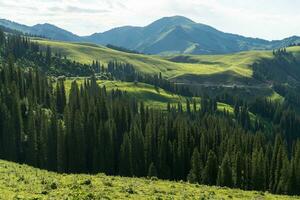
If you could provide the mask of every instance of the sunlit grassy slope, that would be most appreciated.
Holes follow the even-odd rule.
[[[212,55],[208,56],[202,55],[186,55],[194,62],[185,62],[183,63],[170,61],[176,56],[163,57],[147,55],[131,54],[117,51],[104,47],[95,45],[78,43],[72,43],[44,40],[34,40],[44,46],[49,45],[54,49],[54,52],[60,52],[64,55],[66,55],[71,59],[84,63],[90,63],[94,60],[99,60],[105,63],[111,60],[115,60],[132,64],[138,70],[145,73],[155,73],[162,72],[165,77],[172,78],[185,74],[197,74],[206,75],[225,72],[233,72],[243,77],[251,77],[252,73],[252,69],[248,66],[260,58],[267,58],[272,57],[272,52],[268,51],[253,51],[224,55]]]
[[[143,83],[124,82],[118,81],[112,81],[98,80],[97,83],[101,86],[105,86],[108,92],[109,91],[118,89],[127,93],[130,97],[134,97],[139,101],[143,101],[147,106],[155,108],[166,109],[168,102],[174,105],[180,102],[180,103],[185,104],[187,98],[185,97],[171,93],[160,88],[156,89],[151,85]],[[222,111],[225,109],[230,113],[232,113],[233,109],[230,105],[222,103],[218,103],[218,109]],[[71,84],[74,79],[67,79],[65,82],[65,87],[68,94],[69,89],[70,91]],[[76,81],[78,84],[82,84],[84,79],[80,78],[77,78]],[[200,98],[194,98],[199,105]]]
[[[116,176],[107,176],[103,174],[91,175],[86,175],[82,174],[76,175],[72,175],[60,174],[34,168],[28,166],[0,160],[0,199],[6,200],[19,199],[54,199],[58,200],[63,199],[84,199],[88,200],[95,199],[200,199],[227,200],[232,199],[255,200],[289,200],[300,199],[299,197],[273,195],[265,192],[247,191],[216,187],[212,187],[182,182],[162,181],[163,180],[140,178],[128,178]]]

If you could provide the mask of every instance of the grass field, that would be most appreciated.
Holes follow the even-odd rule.
[[[178,199],[221,200],[241,199],[246,200],[293,200],[300,199],[300,197],[273,195],[266,192],[246,191],[217,187],[212,187],[201,185],[182,182],[162,181],[155,178],[145,179],[147,178],[128,178],[116,176],[107,176],[103,174],[89,175],[82,174],[76,175],[59,174],[30,167],[26,165],[22,165],[0,160],[0,199],[6,200],[19,199],[17,200],[28,199],[36,200],[43,199],[53,199],[58,200],[62,199],[79,200],[83,199],[87,200],[98,199],[139,199],[170,199],[168,200]]]
[[[184,55],[189,59],[194,61],[192,63],[188,62],[182,63],[169,61],[179,56],[165,57],[147,55],[133,54],[117,51],[104,47],[95,45],[78,43],[71,43],[54,41],[44,40],[35,40],[33,40],[44,46],[48,45],[52,47],[54,52],[60,52],[64,55],[66,55],[71,59],[83,63],[91,64],[93,60],[99,60],[105,63],[111,60],[115,60],[132,64],[139,71],[145,73],[155,73],[162,72],[165,77],[172,78],[186,74],[200,74],[205,75],[226,72],[233,72],[243,77],[252,77],[252,69],[248,66],[260,58],[268,58],[272,57],[272,52],[268,51],[251,51],[225,55]]]

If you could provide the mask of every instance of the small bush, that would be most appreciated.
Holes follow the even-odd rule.
[[[125,188],[124,191],[125,192],[129,194],[136,194],[136,193],[130,185],[129,187]]]
[[[87,195],[85,199],[88,200],[94,200],[95,198],[95,196],[91,193],[87,194]]]
[[[44,190],[41,192],[41,194],[46,195],[48,194],[48,191]]]
[[[51,189],[53,190],[57,189],[58,186],[57,185],[54,181],[50,186]]]
[[[91,185],[92,183],[93,182],[89,179],[87,179],[83,181],[82,184],[83,185]]]
[[[112,182],[108,181],[103,181],[103,184],[104,186],[113,187],[113,186]]]

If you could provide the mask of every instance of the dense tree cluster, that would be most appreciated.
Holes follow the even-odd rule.
[[[0,31],[3,36],[0,35],[1,39],[0,43],[4,46],[3,51],[1,56],[5,59],[8,59],[9,57],[18,63],[18,66],[24,67],[24,68],[29,66],[36,67],[50,75],[59,76],[59,75],[74,76],[89,76],[93,74],[94,70],[91,65],[83,64],[67,59],[58,53],[54,54],[49,46],[45,48],[42,47],[36,43],[31,41],[28,37],[23,36],[14,34],[6,36]]]
[[[179,85],[175,83],[163,78],[161,73],[153,75],[140,73],[137,71],[135,69],[131,64],[118,62],[116,61],[110,61],[108,64],[107,70],[103,69],[105,71],[103,72],[108,72],[114,79],[130,82],[140,82],[149,84],[154,86],[156,89],[161,88],[167,91],[185,96],[189,96],[189,97],[193,96],[193,93],[191,92],[189,87],[183,85]]]
[[[284,48],[284,49],[273,50],[273,58],[268,58],[262,59],[252,65],[253,71],[253,77],[259,80],[266,82],[287,83],[293,86],[300,80],[299,73],[300,75],[300,68],[298,67],[300,63],[291,52],[289,52]]]
[[[114,49],[115,50],[124,52],[129,53],[139,54],[143,54],[143,53],[133,50],[128,49],[123,47],[116,46],[114,45],[108,44],[105,46],[111,49]]]
[[[300,46],[300,43],[293,43],[287,46],[290,46],[288,47]]]
[[[205,99],[201,101],[201,110],[196,104],[192,106],[188,103],[185,113],[180,104],[176,107],[170,105],[167,112],[147,108],[141,103],[122,97],[122,93],[115,91],[107,93],[105,89],[98,86],[94,77],[80,85],[73,82],[67,99],[63,80],[58,81],[53,89],[50,80],[42,75],[36,70],[31,70],[24,72],[8,63],[2,67],[0,73],[1,78],[0,87],[0,158],[25,163],[38,167],[61,172],[86,172],[93,173],[102,172],[113,175],[117,174],[127,176],[157,176],[164,179],[179,180],[186,180],[213,185],[219,185],[247,189],[268,190],[272,192],[295,194],[299,186],[300,142],[295,139],[290,146],[283,131],[291,124],[288,118],[286,122],[281,118],[277,136],[273,134],[269,135],[261,129],[254,132],[242,123],[243,120],[234,120],[241,118],[242,108],[237,109],[236,117],[216,110],[214,101]]]

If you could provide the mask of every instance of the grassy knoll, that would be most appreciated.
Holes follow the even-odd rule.
[[[74,175],[60,174],[34,168],[28,166],[0,160],[0,199],[10,200],[11,199],[36,199],[34,200],[43,199],[102,199],[171,199],[203,199],[225,200],[229,199],[258,200],[287,200],[300,199],[300,197],[273,195],[266,192],[246,191],[217,187],[212,187],[201,185],[182,182],[164,181],[155,179],[137,178],[128,178],[116,176],[107,176],[103,174],[89,175],[82,174]]]

